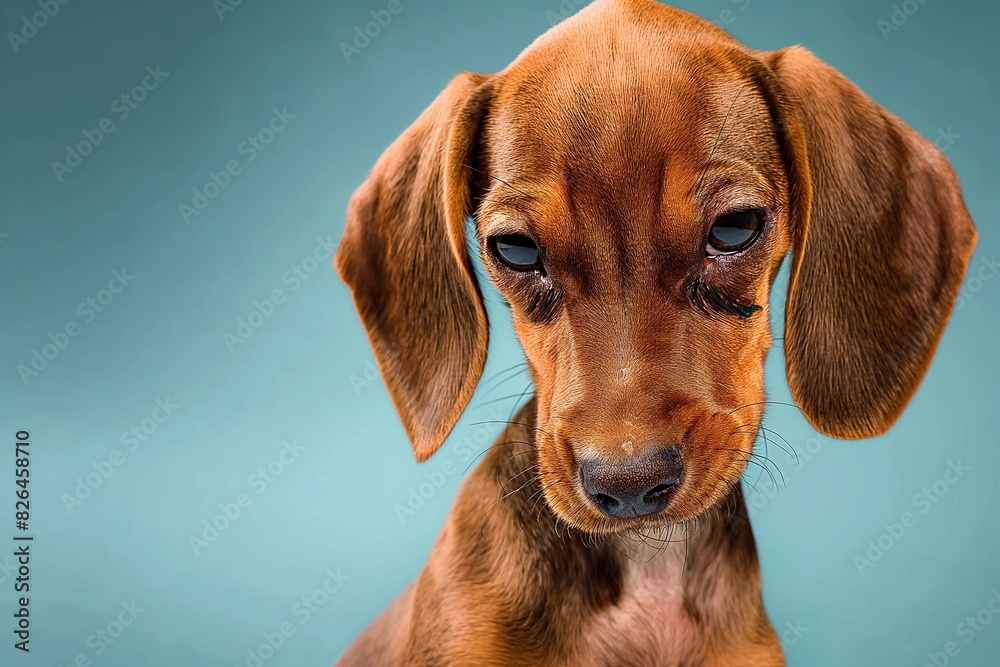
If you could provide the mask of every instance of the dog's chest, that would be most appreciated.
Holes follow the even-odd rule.
[[[668,667],[703,663],[705,650],[700,629],[690,614],[686,605],[679,572],[668,563],[662,563],[634,567],[627,573],[621,597],[616,604],[604,610],[591,619],[584,631],[587,649],[579,664],[612,667]]]

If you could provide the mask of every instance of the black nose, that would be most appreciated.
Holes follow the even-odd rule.
[[[680,447],[675,445],[666,447],[648,447],[638,459],[623,462],[600,458],[581,458],[579,467],[582,486],[589,498],[602,513],[614,517],[642,516],[658,512],[664,508],[679,485],[684,470]]]

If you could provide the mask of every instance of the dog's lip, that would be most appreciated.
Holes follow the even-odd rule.
[[[608,535],[623,535],[637,530],[662,529],[680,524],[683,521],[670,517],[666,508],[658,513],[635,517],[608,517],[604,515],[594,515],[599,517],[600,533]]]
[[[614,517],[603,514],[596,509],[587,498],[582,486],[578,483],[573,484],[574,497],[568,499],[576,515],[586,515],[587,523],[596,523],[602,527],[601,533],[608,534],[624,533],[639,528],[662,528],[681,523],[685,520],[678,517],[671,511],[675,499],[684,487],[684,479],[682,478],[680,485],[664,508],[656,512],[645,515]]]

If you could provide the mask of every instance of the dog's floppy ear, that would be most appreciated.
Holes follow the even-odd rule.
[[[865,438],[883,433],[896,421],[922,380],[951,311],[977,237],[953,170],[942,151],[872,100],[838,72],[799,46],[763,55],[773,76],[775,105],[792,181],[793,256],[786,311],[785,349],[787,374],[793,397],[817,430],[838,438]]]
[[[427,459],[440,447],[469,401],[482,372],[486,357],[488,329],[485,309],[465,242],[465,219],[472,211],[472,164],[490,92],[489,78],[467,72],[456,77],[431,105],[380,157],[369,177],[350,199],[345,232],[334,261],[341,278],[348,284],[389,391],[420,461]]]

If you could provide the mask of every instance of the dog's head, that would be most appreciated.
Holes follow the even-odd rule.
[[[487,320],[467,246],[465,220],[473,216],[480,253],[491,279],[510,305],[515,329],[525,351],[537,395],[538,472],[550,507],[565,521],[587,531],[612,531],[696,517],[723,497],[745,469],[765,406],[763,366],[772,339],[768,321],[769,292],[785,255],[792,254],[784,343],[788,379],[795,400],[816,429],[841,439],[882,434],[897,419],[924,375],[952,307],[977,236],[953,171],[941,152],[801,47],[766,53],[751,51],[708,22],[649,0],[600,0],[540,38],[507,69],[493,76],[461,74],[387,151],[352,200],[336,266],[351,288],[386,382],[420,461],[438,449],[467,404],[481,375],[487,350]]]

